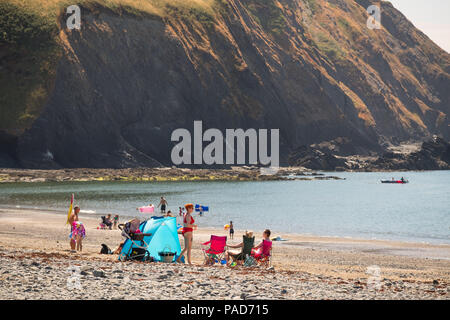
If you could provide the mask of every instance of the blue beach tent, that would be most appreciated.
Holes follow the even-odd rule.
[[[162,261],[159,252],[175,252],[174,261],[181,254],[181,248],[178,236],[176,218],[172,217],[152,217],[151,219],[141,223],[139,229],[144,234],[152,234],[149,236],[144,236],[142,241],[136,240],[126,239],[121,252],[119,255],[119,260],[124,261],[128,259],[134,250],[146,250],[145,254],[149,257],[152,257],[156,261]]]

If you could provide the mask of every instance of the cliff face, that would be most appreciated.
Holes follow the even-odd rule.
[[[70,31],[61,16],[58,39],[62,52],[56,64],[54,82],[40,113],[28,128],[17,135],[5,130],[3,158],[20,166],[35,168],[78,167],[124,167],[170,165],[170,135],[175,128],[193,128],[193,120],[203,120],[203,128],[280,128],[281,160],[286,161],[291,151],[301,146],[333,140],[346,141],[340,154],[364,154],[382,151],[384,143],[427,138],[434,133],[449,139],[450,87],[450,55],[442,50],[418,30],[388,2],[381,2],[382,30],[369,30],[366,26],[368,1],[336,0],[216,0],[213,14],[167,7],[167,16],[120,14],[103,7],[82,7],[82,29]]]

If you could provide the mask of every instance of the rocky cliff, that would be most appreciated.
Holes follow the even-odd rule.
[[[0,112],[5,120],[0,123],[0,164],[30,168],[95,167],[123,168],[128,167],[170,165],[171,133],[176,128],[192,128],[194,120],[203,120],[203,128],[280,128],[281,159],[283,164],[303,146],[343,140],[335,153],[339,155],[382,153],[386,145],[407,140],[424,140],[435,134],[449,140],[450,86],[450,56],[418,30],[388,2],[381,2],[382,28],[374,31],[366,27],[367,9],[373,2],[362,0],[209,0],[186,1],[182,7],[171,1],[148,1],[158,3],[159,11],[143,10],[129,0],[113,8],[93,1],[82,3],[82,30],[67,30],[65,22],[66,16],[60,8],[55,18],[55,28],[43,29],[42,34],[53,34],[56,49],[50,44],[38,49],[48,57],[40,59],[42,68],[35,72],[23,67],[27,56],[17,43],[4,41],[0,45],[2,83],[11,83],[26,76],[33,85],[14,85],[7,93],[3,87]],[[11,112],[13,108],[23,108],[23,112]],[[16,4],[13,10],[26,10]]]

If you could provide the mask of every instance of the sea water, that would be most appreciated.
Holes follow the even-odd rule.
[[[178,208],[186,203],[191,203],[209,206],[210,211],[201,216],[194,214],[195,222],[201,227],[217,227],[221,228],[232,220],[236,230],[250,229],[258,233],[266,228],[273,230],[274,234],[285,235],[291,233],[311,235],[394,240],[450,244],[450,171],[431,171],[427,172],[375,173],[352,173],[348,172],[328,173],[346,179],[344,180],[288,181],[209,182],[74,182],[50,183],[0,183],[0,206],[5,207],[36,208],[47,210],[57,210],[65,215],[69,205],[71,192],[75,194],[75,202],[82,207],[81,215],[98,216],[109,213],[120,215],[122,222],[130,217],[148,218],[148,215],[139,213],[135,208],[151,204],[158,205],[160,196],[164,196],[168,202],[168,209],[178,216]],[[381,184],[380,180],[403,177],[411,182],[407,184]]]

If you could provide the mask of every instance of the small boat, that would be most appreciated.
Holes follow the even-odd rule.
[[[408,180],[404,180],[404,179],[402,180],[381,180],[381,183],[386,183],[401,184],[405,184],[410,182]]]

